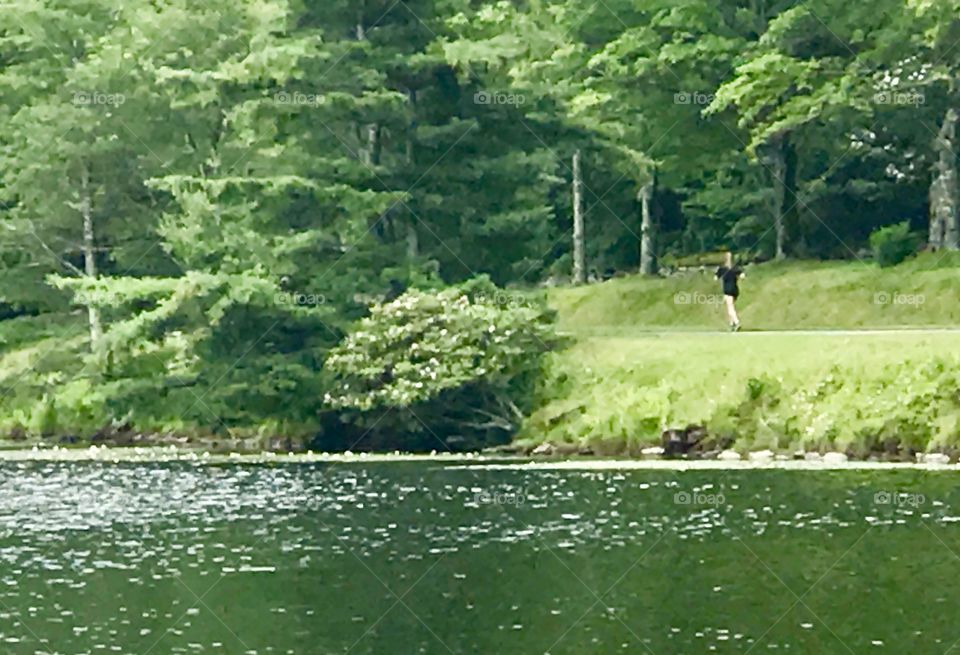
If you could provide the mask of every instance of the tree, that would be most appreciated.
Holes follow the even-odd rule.
[[[572,166],[573,180],[572,188],[574,225],[573,234],[573,283],[582,285],[586,280],[585,272],[586,270],[583,213],[583,179],[581,169],[581,151],[577,149],[574,153]]]
[[[133,96],[131,80],[125,78],[126,63],[116,58],[116,44],[108,40],[118,21],[113,3],[89,2],[70,14],[56,7],[26,3],[15,12],[19,16],[2,29],[13,36],[3,44],[14,49],[0,75],[0,82],[10,107],[2,119],[2,199],[7,206],[6,237],[26,252],[26,276],[35,280],[55,271],[95,281],[103,269],[122,259],[119,251],[130,246],[137,222],[147,216],[142,198],[143,170],[129,163],[135,149],[128,134],[118,135],[119,127],[135,115],[125,101]],[[90,348],[97,349],[102,331],[99,307],[81,295],[76,300],[86,308]]]
[[[219,426],[262,411],[289,385],[299,380],[309,389],[316,344],[339,338],[331,327],[296,346],[305,326],[319,327],[329,310],[324,293],[301,286],[285,286],[283,280],[305,283],[297,260],[322,241],[321,223],[305,226],[292,210],[303,197],[323,197],[326,205],[344,207],[346,217],[328,222],[327,235],[350,233],[358,219],[386,210],[393,198],[344,185],[335,175],[317,176],[316,170],[335,170],[336,162],[307,162],[305,153],[283,129],[304,107],[288,101],[283,87],[299,74],[302,59],[317,56],[315,34],[290,34],[291,11],[284,2],[255,1],[191,7],[143,5],[126,17],[157,32],[137,44],[137,76],[151,79],[150,92],[137,99],[168,119],[163,125],[146,125],[141,138],[157,144],[149,150],[164,164],[144,184],[169,207],[154,227],[163,250],[180,271],[172,275],[114,275],[80,279],[56,278],[56,283],[83,298],[111,319],[103,337],[102,373],[110,380],[116,400],[136,406],[134,399],[160,390],[183,389],[181,411]],[[291,421],[304,420],[308,414],[291,411]],[[346,113],[333,102],[329,112]],[[286,316],[276,334],[269,333]],[[313,298],[303,304],[295,298]]]
[[[960,33],[959,3],[952,0],[944,2],[933,2],[929,0],[914,0],[907,3],[907,14],[898,27],[913,31],[905,42],[919,46],[920,57],[908,60],[914,69],[914,73],[903,86],[912,91],[920,85],[926,93],[922,97],[926,102],[926,94],[944,99],[943,104],[938,103],[941,118],[933,140],[936,156],[930,191],[930,216],[929,245],[934,249],[960,250],[960,209],[958,205],[958,183],[956,139],[957,110],[955,106],[960,96],[958,86],[960,79],[960,56],[953,50]],[[901,88],[899,77],[894,89],[899,92]]]

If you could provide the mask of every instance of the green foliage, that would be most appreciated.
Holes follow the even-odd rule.
[[[950,150],[935,136],[956,104],[960,57],[956,0],[860,3],[784,0],[746,4],[710,0],[546,0],[534,3],[249,0],[159,3],[142,0],[11,0],[0,21],[0,380],[11,389],[0,398],[0,426],[36,434],[93,433],[107,424],[233,436],[275,430],[348,446],[352,429],[379,416],[378,447],[464,447],[503,439],[532,405],[539,368],[542,306],[473,279],[485,274],[501,288],[526,287],[571,275],[571,157],[581,152],[588,270],[597,275],[635,270],[639,261],[640,189],[652,182],[653,258],[680,263],[733,246],[740,253],[785,252],[799,256],[855,259],[877,227],[878,262],[896,263],[912,238],[898,222],[920,223],[928,214],[931,166]],[[856,265],[805,270],[760,269],[746,281],[742,309],[747,325],[771,327],[956,323],[959,311],[949,253],[882,272]],[[677,293],[715,293],[715,280],[697,277],[562,290],[554,294],[564,329],[714,324],[717,309],[708,303],[677,303]],[[622,400],[637,408],[563,419],[629,440],[676,419],[673,391],[667,384],[624,390]],[[434,381],[405,345],[379,333],[380,324],[414,332],[435,355]],[[370,375],[390,367],[390,384],[343,368],[344,381],[322,368],[348,362],[351,348],[366,348]],[[474,339],[472,349],[453,347],[418,322],[431,319]],[[443,288],[468,297],[459,315],[442,312]],[[474,327],[485,320],[504,341],[489,351]],[[878,293],[925,297],[924,305],[875,302]],[[361,330],[331,353],[367,317],[379,342],[362,342]],[[410,292],[407,310],[392,301],[410,287],[437,291]],[[357,384],[371,395],[351,398],[339,384]],[[949,200],[955,190],[944,187],[932,195]]]
[[[923,359],[892,362],[870,376],[853,370],[845,363],[836,366],[825,375],[787,388],[777,385],[764,386],[760,397],[754,397],[755,387],[748,384],[747,400],[727,411],[725,427],[741,437],[740,444],[746,448],[761,448],[823,450],[845,450],[858,457],[879,456],[910,456],[932,448],[954,448],[960,445],[960,434],[955,420],[960,412],[960,379],[957,359],[929,356]]]
[[[797,450],[846,451],[855,456],[911,458],[915,452],[960,449],[960,359],[955,355],[960,339],[956,334],[904,334],[846,336],[836,335],[638,335],[631,337],[583,337],[573,349],[551,356],[543,387],[544,401],[523,426],[521,438],[528,443],[548,442],[588,446],[596,452],[638,453],[641,448],[659,444],[662,430],[701,424],[718,439],[730,438],[739,451],[769,449],[790,454]]]
[[[910,225],[908,220],[897,224],[879,228],[870,235],[869,241],[875,260],[880,267],[888,267],[897,265],[916,253],[918,247],[921,241],[921,237],[910,230]]]
[[[332,409],[356,412],[356,422],[373,432],[370,441],[379,442],[378,435],[396,430],[398,421],[408,424],[411,416],[423,424],[407,447],[472,447],[501,443],[511,436],[532,400],[532,384],[540,370],[543,355],[557,345],[548,310],[528,300],[515,303],[498,303],[502,293],[483,279],[438,292],[409,291],[392,302],[373,306],[369,313],[327,357],[324,369],[334,377],[333,391],[326,393],[325,402]]]

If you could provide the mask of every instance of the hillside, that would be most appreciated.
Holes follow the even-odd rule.
[[[557,311],[560,329],[573,337],[569,348],[551,355],[540,389],[541,407],[527,419],[518,438],[520,444],[565,443],[603,453],[633,453],[659,443],[662,430],[699,424],[743,450],[766,448],[782,451],[844,449],[861,456],[886,449],[899,456],[912,451],[956,449],[960,444],[960,334],[951,328],[960,324],[960,269],[928,255],[895,268],[881,269],[862,263],[809,263],[767,264],[749,267],[741,304],[745,332],[728,334],[709,270],[664,279],[622,278],[584,287],[551,289],[548,300]],[[103,414],[130,410],[112,406],[112,386],[93,387],[84,367],[86,343],[84,316],[74,312],[0,321],[0,385],[4,389],[0,427],[8,436],[20,429],[59,438],[67,425],[73,434],[91,434],[103,425]],[[192,389],[173,387],[161,397],[142,395],[138,408],[169,419],[159,427],[177,432],[195,433],[209,410]],[[57,389],[55,402],[49,391],[53,383]]]
[[[916,326],[960,326],[960,258],[953,254],[944,257],[931,252],[894,268],[881,269],[868,262],[815,263],[811,262],[772,263],[748,266],[738,307],[745,330],[885,328]],[[628,333],[633,330],[688,329],[723,329],[725,322],[718,283],[713,278],[713,268],[653,280],[635,276],[615,279],[595,285],[551,289],[549,296],[551,305],[558,310],[561,330],[576,333]]]
[[[525,424],[520,443],[574,444],[596,452],[631,453],[659,443],[662,430],[700,425],[742,450],[765,448],[781,451],[842,449],[858,456],[910,457],[914,451],[953,449],[960,444],[960,333],[948,329],[960,323],[960,271],[927,257],[884,271],[865,264],[774,264],[751,267],[743,287],[742,317],[747,331],[737,334],[726,333],[722,307],[711,303],[674,302],[682,294],[709,299],[717,292],[709,274],[694,274],[663,280],[624,278],[584,288],[551,290],[550,302],[558,311],[561,328],[576,337],[574,346],[553,356],[542,391],[546,403]]]

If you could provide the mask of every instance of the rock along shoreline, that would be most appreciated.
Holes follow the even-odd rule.
[[[674,470],[767,469],[806,470],[904,468],[931,470],[960,471],[960,462],[951,462],[948,456],[938,453],[921,454],[913,461],[854,460],[841,453],[805,453],[803,457],[777,455],[767,451],[757,451],[744,456],[733,451],[724,451],[715,457],[681,458],[664,458],[652,452],[638,458],[565,456],[528,456],[497,453],[384,453],[254,452],[219,453],[171,446],[145,447],[112,447],[99,446],[65,448],[61,446],[0,449],[0,462],[81,462],[128,463],[191,462],[197,464],[225,464],[334,463],[350,464],[402,462],[424,462],[486,468],[523,468],[551,470]]]

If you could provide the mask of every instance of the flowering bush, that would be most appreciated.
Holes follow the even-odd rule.
[[[370,313],[328,357],[324,368],[333,378],[332,390],[324,396],[327,407],[345,412],[348,417],[372,433],[365,445],[373,447],[379,434],[390,434],[394,444],[400,432],[409,436],[403,445],[410,449],[465,449],[506,441],[515,432],[532,398],[543,355],[557,344],[550,312],[539,302],[496,303],[496,288],[482,280],[438,292],[410,291],[391,302],[372,306]]]

